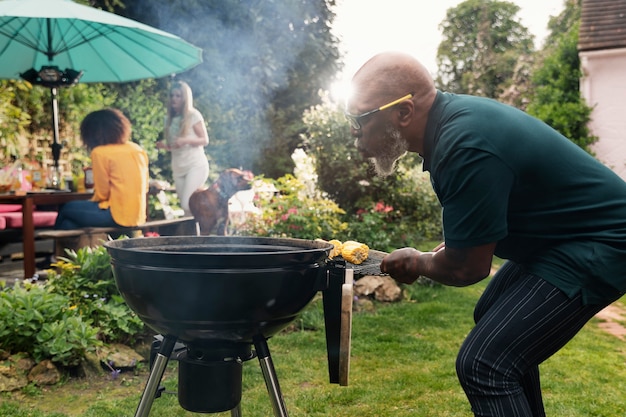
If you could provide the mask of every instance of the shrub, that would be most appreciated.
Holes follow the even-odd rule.
[[[383,201],[394,208],[393,216],[394,232],[392,243],[396,248],[409,245],[414,246],[426,240],[438,240],[442,238],[442,225],[441,206],[430,182],[430,174],[422,172],[422,164],[401,164],[398,168],[399,179],[395,188],[389,190]]]
[[[77,366],[88,351],[93,351],[101,343],[97,338],[98,330],[82,320],[81,316],[71,316],[59,321],[49,322],[44,323],[36,337],[37,344],[33,345],[33,358],[38,361],[48,357],[53,362],[68,366]]]
[[[143,330],[143,323],[131,309],[123,302],[115,283],[111,265],[111,259],[105,247],[100,246],[92,248],[86,247],[77,251],[67,250],[67,257],[60,258],[53,266],[57,269],[50,271],[48,279],[47,288],[53,293],[64,295],[83,317],[92,321],[100,330],[99,337],[106,342],[119,342],[123,343],[132,341],[135,336]]]
[[[117,290],[112,272],[110,255],[102,245],[94,248],[82,248],[77,251],[66,250],[67,255],[53,265],[57,269],[49,271],[48,281],[44,283],[19,283],[0,292],[0,348],[13,353],[26,352],[36,360],[50,359],[63,366],[76,366],[87,351],[93,351],[104,342],[132,342],[137,335],[141,335],[144,328],[143,322],[130,310]]]
[[[47,284],[52,292],[66,295],[79,309],[83,306],[84,300],[92,296],[108,299],[112,295],[119,294],[114,281],[111,265],[111,260],[105,247],[98,246],[93,248],[87,247],[75,251],[66,249],[67,257],[62,257],[53,265],[56,269],[50,270]]]
[[[314,198],[307,195],[303,184],[293,176],[289,174],[276,180],[262,180],[272,183],[279,192],[257,202],[262,211],[260,216],[247,219],[237,232],[239,234],[274,237],[291,237],[305,239],[330,238],[343,232],[348,225],[339,219],[345,212],[331,200],[324,198]]]
[[[350,216],[349,226],[346,231],[346,236],[339,240],[354,240],[366,243],[377,250],[388,251],[392,249],[392,243],[395,226],[393,207],[382,202],[377,202],[368,208],[357,211],[356,216]]]
[[[349,225],[346,232],[348,238],[366,243],[377,250],[388,251],[407,246],[416,247],[422,242],[428,240],[440,240],[442,235],[441,212],[441,207],[435,194],[431,187],[428,175],[416,170],[420,167],[407,170],[404,166],[399,166],[398,171],[398,180],[395,188],[388,191],[384,200],[373,200],[371,195],[364,195],[357,204],[359,208],[354,215],[347,214],[344,219]]]
[[[38,284],[16,282],[13,287],[4,289],[0,294],[0,348],[13,353],[24,352],[28,354],[38,361],[45,359],[49,359],[63,366],[75,366],[86,352],[95,350],[101,343],[97,338],[98,329],[92,327],[89,321],[84,321],[76,309],[72,307],[68,297],[50,292],[45,286]]]
[[[306,186],[299,180],[290,175],[271,181],[278,192],[267,197],[257,196],[256,204],[261,210],[261,214],[256,217],[248,218],[234,233],[245,235],[310,239],[323,238],[323,239],[356,240],[368,244],[373,250],[390,251],[401,247],[410,246],[414,247],[426,240],[441,240],[441,208],[429,182],[428,175],[423,173],[407,172],[403,170],[402,181],[396,189],[388,193],[389,200],[372,201],[369,195],[364,195],[358,203],[361,208],[354,213],[347,213],[331,200],[319,193],[311,195],[310,186]]]
[[[112,295],[109,300],[99,299],[89,304],[91,308],[87,311],[85,315],[97,323],[101,331],[100,336],[101,339],[108,342],[131,343],[135,342],[138,335],[142,335],[144,328],[143,323],[134,312],[131,311],[123,299],[120,295]]]

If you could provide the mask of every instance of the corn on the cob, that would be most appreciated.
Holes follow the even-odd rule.
[[[367,259],[369,251],[369,247],[362,243],[354,241],[347,241],[343,243],[341,251],[341,256],[347,261],[353,264],[360,264]]]
[[[331,251],[329,257],[331,259],[337,256],[340,256],[342,252],[342,246],[343,246],[342,242],[336,239],[333,239],[328,242],[332,244],[333,244],[334,248]]]

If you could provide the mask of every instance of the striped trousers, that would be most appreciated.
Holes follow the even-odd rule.
[[[580,295],[570,298],[557,288],[540,278],[524,272],[521,266],[508,261],[495,275],[475,307],[474,317],[476,325],[462,345],[456,363],[457,375],[470,403],[475,417],[545,417],[540,385],[539,365],[559,350],[597,313],[606,305],[583,305]]]

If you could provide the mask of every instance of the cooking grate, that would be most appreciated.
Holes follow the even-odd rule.
[[[353,271],[355,279],[365,276],[372,275],[377,276],[388,275],[380,272],[380,265],[383,259],[387,254],[386,252],[378,251],[369,249],[368,258],[362,263],[357,265],[346,261],[340,257],[335,260],[345,262],[346,268],[354,270]]]

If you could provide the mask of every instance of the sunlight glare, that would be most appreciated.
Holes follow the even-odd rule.
[[[350,80],[346,79],[340,79],[332,84],[330,92],[331,100],[336,103],[345,108],[347,101],[350,97],[351,93],[351,89]]]

